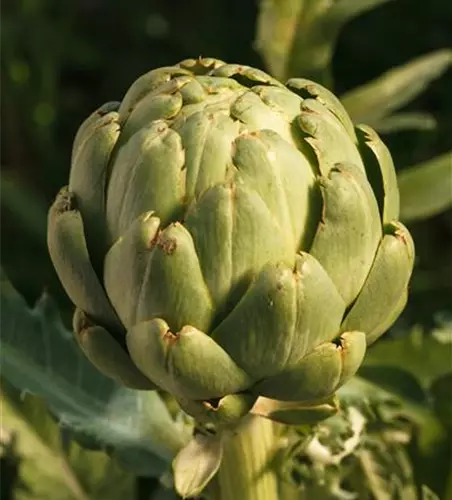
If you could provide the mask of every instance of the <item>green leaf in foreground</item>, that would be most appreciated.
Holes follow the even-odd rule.
[[[410,221],[427,218],[433,216],[446,210],[452,206],[452,150],[445,154],[434,158],[418,165],[410,167],[404,170],[398,175],[398,179],[401,202],[401,218],[405,221]]]
[[[173,462],[173,468],[175,485],[176,489],[184,498],[196,496],[204,489],[207,484],[217,472],[221,462],[223,450],[221,436],[216,436],[206,435],[199,433],[193,437],[186,447],[181,450]]]
[[[452,49],[442,49],[417,58],[408,63],[390,70],[376,79],[350,91],[341,97],[341,101],[351,116],[354,122],[365,123],[373,127],[377,128],[384,118],[388,117],[396,110],[407,104],[425,90],[431,81],[441,76],[452,64]],[[412,128],[413,122],[409,120],[407,128]]]
[[[2,375],[17,388],[43,397],[61,424],[72,430],[89,446],[106,447],[126,466],[140,474],[158,476],[168,469],[172,460],[186,440],[186,429],[173,420],[158,393],[131,390],[118,385],[98,372],[84,356],[76,344],[70,332],[65,329],[58,312],[50,297],[44,294],[33,309],[29,309],[26,303],[2,274],[1,293],[1,343],[0,358],[2,366]]]
[[[15,435],[19,480],[15,483],[14,498],[18,500],[36,500],[40,499],[65,500],[117,500],[134,497],[135,479],[133,475],[124,471],[109,457],[103,451],[89,451],[81,449],[74,441],[64,444],[60,428],[50,415],[43,400],[34,396],[28,395],[21,400],[11,390],[7,391],[2,386],[1,393],[2,419],[1,426],[1,435]]]

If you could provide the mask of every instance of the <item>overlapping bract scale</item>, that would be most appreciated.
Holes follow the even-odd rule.
[[[49,214],[49,248],[53,263],[68,295],[77,307],[74,324],[77,340],[89,359],[105,374],[135,389],[161,388],[173,394],[183,409],[199,420],[228,426],[254,408],[284,421],[284,408],[289,408],[291,424],[304,405],[312,418],[315,401],[330,414],[334,409],[328,398],[358,370],[368,345],[377,339],[396,319],[406,303],[408,283],[414,260],[414,247],[408,231],[397,221],[399,203],[395,172],[390,153],[372,128],[360,125],[356,129],[338,99],[326,89],[305,79],[291,79],[284,85],[258,69],[202,58],[151,71],[136,80],[120,103],[112,102],[100,107],[81,126],[74,141],[69,186],[61,191]]]

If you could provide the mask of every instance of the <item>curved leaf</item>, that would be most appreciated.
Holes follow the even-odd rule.
[[[278,79],[286,79],[290,77],[301,76],[309,78],[323,84],[328,84],[330,79],[329,68],[338,35],[344,24],[360,14],[390,0],[340,0],[333,2],[329,0],[261,0],[258,21],[256,39],[256,47],[262,55],[270,72]]]
[[[205,487],[217,472],[220,466],[223,452],[222,435],[206,435],[199,433],[189,442],[187,446],[180,451],[173,462],[173,468],[176,491],[185,498],[197,496]]]
[[[384,118],[376,123],[374,125],[376,130],[383,134],[386,134],[398,132],[402,130],[413,130],[430,131],[436,129],[437,125],[436,119],[430,113],[416,112],[399,112]]]
[[[433,216],[446,210],[452,206],[452,151],[420,164],[406,169],[399,173],[398,180],[401,202],[401,219],[405,221],[410,221],[427,218]]]
[[[410,102],[427,88],[431,81],[441,76],[448,67],[452,65],[452,49],[441,49],[415,59],[401,66],[389,70],[376,79],[350,91],[341,97],[341,101],[355,122],[364,123],[375,127],[381,119],[388,116],[394,111]]]

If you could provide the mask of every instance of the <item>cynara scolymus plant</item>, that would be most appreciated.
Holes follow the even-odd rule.
[[[49,214],[48,241],[51,257],[63,286],[76,307],[74,328],[77,340],[88,358],[105,374],[132,388],[167,391],[199,424],[214,424],[215,432],[239,426],[248,412],[288,424],[322,419],[335,412],[334,392],[355,374],[365,355],[366,347],[387,330],[404,308],[415,253],[409,232],[398,220],[400,202],[391,154],[374,131],[365,125],[354,125],[339,100],[324,87],[305,79],[291,79],[284,85],[260,70],[212,59],[196,59],[148,72],[132,85],[121,102],[106,103],[81,125],[74,142],[69,185],[61,190]]]

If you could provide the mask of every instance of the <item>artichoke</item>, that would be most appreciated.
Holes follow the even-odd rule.
[[[232,422],[249,412],[259,396],[278,401],[311,403],[329,398],[360,368],[367,346],[378,338],[396,319],[405,305],[414,256],[413,242],[406,228],[398,221],[399,201],[396,176],[390,153],[375,132],[366,126],[355,126],[338,99],[325,88],[305,79],[291,79],[284,85],[260,70],[211,59],[197,59],[150,71],[134,82],[121,102],[109,102],[97,110],[82,124],[74,140],[69,185],[61,190],[49,213],[48,242],[51,258],[65,290],[76,307],[74,326],[76,338],[88,358],[105,374],[130,387],[145,390],[161,389],[170,393],[186,411],[202,422]]]

